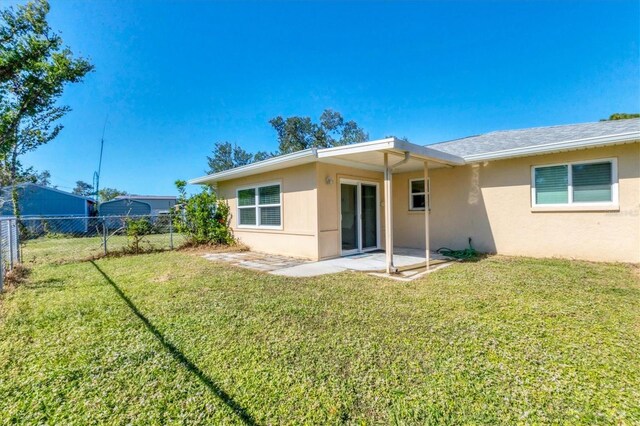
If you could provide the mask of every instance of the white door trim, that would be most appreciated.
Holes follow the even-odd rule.
[[[380,229],[381,225],[380,210],[380,186],[378,182],[366,180],[360,180],[344,178],[339,178],[338,199],[340,207],[339,239],[341,256],[344,256],[376,250],[380,249]],[[342,188],[342,184],[347,184],[356,186],[356,209],[358,241],[358,247],[351,250],[342,250],[342,199],[341,195]],[[376,190],[376,245],[372,247],[363,248],[362,229],[362,199],[361,197],[363,185],[375,186]]]

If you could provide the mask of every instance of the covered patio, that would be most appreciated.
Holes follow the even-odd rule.
[[[427,272],[436,256],[431,252],[429,219],[430,205],[430,170],[465,165],[463,158],[392,137],[379,140],[329,148],[313,148],[284,155],[195,179],[189,183],[213,185],[220,196],[230,202],[232,227],[242,241],[253,250],[285,256],[318,260],[317,266],[304,268],[310,275],[313,268],[381,271],[387,274],[396,274],[411,265],[421,264]],[[256,194],[265,188],[275,191],[271,201],[263,207]],[[258,211],[274,215],[264,222]],[[241,213],[252,214],[239,223]],[[394,211],[401,217],[395,222]],[[246,199],[239,201],[241,191]],[[407,203],[407,184],[410,192]],[[398,234],[394,238],[394,227]]]
[[[319,162],[349,167],[355,169],[380,172],[384,174],[383,195],[383,203],[384,231],[384,245],[380,244],[380,235],[378,223],[378,243],[373,247],[364,250],[362,241],[355,250],[345,251],[344,232],[340,233],[344,257],[328,260],[339,268],[353,263],[356,270],[355,261],[358,257],[367,259],[359,265],[366,265],[370,262],[378,267],[382,261],[385,274],[397,274],[410,265],[423,264],[426,272],[430,270],[432,260],[442,260],[431,250],[429,242],[430,238],[429,214],[424,214],[424,238],[425,246],[424,250],[394,247],[394,212],[393,178],[394,174],[420,171],[426,186],[429,181],[429,169],[448,167],[465,164],[461,158],[395,138],[389,138],[380,140],[357,144],[317,150],[316,155]],[[358,205],[353,215],[360,224],[357,239],[363,240],[363,207]],[[426,199],[427,189],[425,189],[425,202],[424,211],[429,212],[428,203]],[[344,221],[345,212],[343,208],[341,221]],[[346,184],[356,183],[347,179]],[[327,180],[332,178],[327,176]],[[363,190],[359,188],[359,193]]]

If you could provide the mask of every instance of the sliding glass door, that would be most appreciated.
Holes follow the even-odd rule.
[[[341,183],[341,221],[342,243],[342,254],[349,254],[358,252],[360,244],[358,225],[358,186],[353,184]]]
[[[340,187],[341,211],[341,233],[342,255],[348,255],[378,248],[379,231],[378,190],[377,184],[348,180],[341,180]]]

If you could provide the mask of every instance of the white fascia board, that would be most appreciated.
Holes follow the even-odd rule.
[[[640,140],[640,132],[629,132],[627,133],[595,137],[568,141],[557,142],[541,145],[509,149],[486,153],[464,156],[464,160],[468,163],[495,160],[506,159],[518,157],[538,155],[568,150],[579,149],[592,148],[609,145],[634,142]]]
[[[465,165],[465,160],[458,156],[440,151],[435,149],[426,147],[408,142],[395,139],[395,149],[405,152],[409,151],[412,157],[417,157],[442,163],[449,165]]]
[[[188,184],[213,184],[216,182],[247,176],[264,172],[303,164],[314,161],[317,157],[317,150],[312,148],[292,153],[270,158],[262,161],[253,163],[217,173],[189,180]]]
[[[464,160],[460,157],[433,149],[414,144],[394,138],[384,139],[350,145],[321,149],[318,150],[318,159],[359,153],[379,151],[395,151],[401,154],[408,152],[415,158],[421,158],[425,160],[430,160],[451,165],[464,165]]]
[[[388,138],[365,142],[348,145],[344,145],[330,148],[324,148],[317,150],[318,158],[324,158],[345,155],[368,152],[390,149],[394,149],[395,138]]]

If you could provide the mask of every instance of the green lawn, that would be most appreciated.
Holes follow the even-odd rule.
[[[104,255],[103,237],[99,236],[94,237],[60,238],[44,237],[26,241],[21,248],[23,262],[27,265],[81,261],[98,257]],[[171,237],[169,233],[153,234],[142,237],[141,248],[145,250],[169,250],[171,246]],[[109,253],[117,253],[128,247],[131,241],[126,235],[110,235],[107,241],[107,248]],[[173,233],[173,244],[176,249],[185,244],[186,238],[181,234]]]
[[[255,423],[480,424],[611,424],[640,423],[640,286],[637,269],[628,266],[494,257],[474,263],[457,264],[410,283],[400,283],[353,272],[311,279],[283,278],[217,264],[177,251],[76,263],[34,266],[28,282],[0,299],[0,423],[63,424]]]

